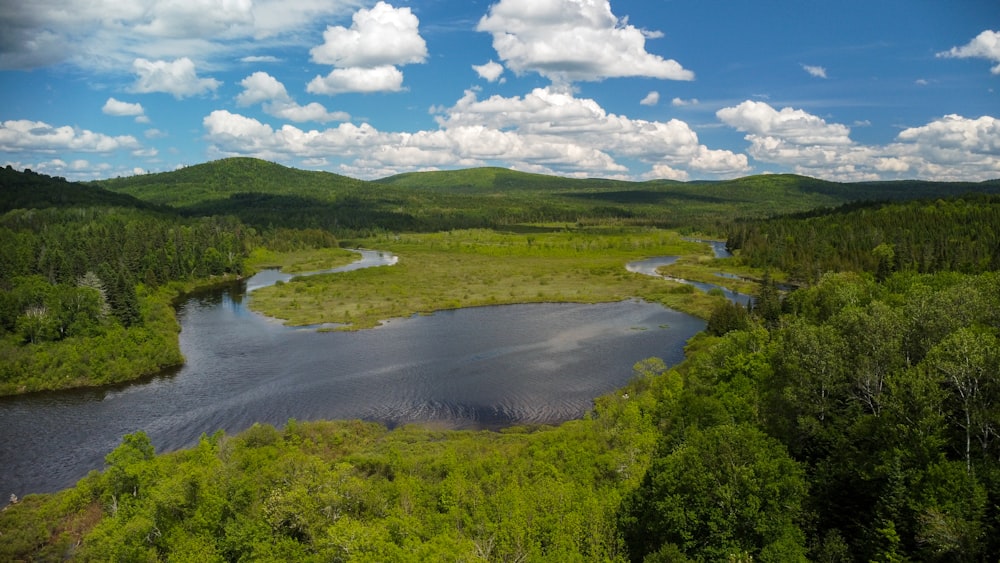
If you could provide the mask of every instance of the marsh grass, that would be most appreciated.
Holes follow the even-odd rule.
[[[345,265],[357,260],[360,256],[355,252],[339,248],[328,248],[308,249],[282,253],[273,252],[263,248],[257,248],[248,259],[247,264],[251,270],[258,270],[266,268],[279,268],[283,271],[290,274],[297,274],[334,268]]]
[[[719,285],[743,294],[753,295],[758,292],[759,282],[766,275],[763,270],[739,265],[731,258],[718,259],[707,255],[688,255],[680,257],[674,264],[658,268],[658,273],[672,277]],[[718,276],[719,272],[736,275],[740,279],[735,279]],[[779,282],[784,281],[784,276],[779,272],[775,272],[774,281]]]
[[[525,234],[500,233],[489,230],[469,230],[386,236],[363,241],[365,246],[393,252],[400,258],[395,266],[295,279],[287,283],[255,291],[250,307],[292,325],[339,323],[350,329],[372,328],[384,320],[450,309],[520,303],[549,302],[598,303],[636,298],[658,303],[706,318],[719,297],[691,291],[689,286],[628,272],[624,265],[629,261],[660,255],[695,255],[709,252],[705,246],[683,240],[676,232],[651,229],[569,229],[560,231]]]

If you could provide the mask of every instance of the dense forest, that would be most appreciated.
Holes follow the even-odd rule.
[[[789,273],[793,279],[814,282],[825,271],[862,271],[872,273],[880,280],[896,270],[923,272],[951,271],[977,273],[1000,270],[1000,196],[977,195],[912,201],[905,204],[871,203],[864,202],[845,205],[836,209],[772,218],[765,221],[744,221],[729,227],[727,247],[738,251],[743,262],[754,267],[773,268]]]
[[[186,218],[120,195],[36,174],[3,170],[0,191],[0,261],[0,357],[0,394],[109,383],[132,379],[181,362],[171,301],[185,284],[238,277],[245,273],[244,260],[255,247],[267,247],[276,250],[336,246],[337,240],[326,231],[273,228],[261,232],[245,226],[237,218],[218,216]]]
[[[719,299],[704,331],[688,343],[686,361],[671,367],[654,357],[637,363],[629,386],[596,400],[586,417],[552,427],[517,427],[498,432],[444,431],[414,427],[391,429],[366,421],[290,422],[282,428],[258,425],[238,435],[208,434],[190,449],[158,455],[144,432],[126,435],[105,463],[66,492],[28,496],[0,512],[0,559],[108,561],[804,561],[993,561],[1000,552],[1000,266],[997,255],[1000,200],[966,185],[911,201],[881,193],[879,203],[842,204],[861,190],[882,188],[763,176],[742,180],[745,185],[765,185],[752,217],[734,221],[742,191],[709,213],[699,209],[720,195],[707,190],[677,215],[726,230],[736,257],[712,262],[715,267],[750,265],[768,272],[749,309]],[[251,249],[336,245],[330,230],[293,230],[232,214],[196,216],[193,199],[179,213],[113,204],[26,205],[23,198],[0,218],[3,264],[3,345],[13,351],[48,346],[51,353],[77,338],[125,338],[157,317],[146,298],[174,284],[242,274]],[[574,222],[607,220],[606,205],[656,209],[673,184],[585,186],[586,182],[564,181],[574,195],[544,195],[529,184],[518,197],[575,202]],[[437,219],[467,218],[481,179],[511,180],[502,170],[435,174],[445,187],[428,188],[429,176],[385,179],[394,190],[431,191],[438,202],[466,201]],[[795,215],[766,216],[767,198],[780,189],[801,204]],[[671,211],[665,210],[618,218],[622,225],[656,224]],[[438,212],[395,204],[395,210],[422,221]],[[770,272],[801,282],[795,290],[778,290]],[[809,206],[843,189],[845,199]],[[397,215],[371,232],[392,230]],[[106,185],[125,194],[126,179]]]

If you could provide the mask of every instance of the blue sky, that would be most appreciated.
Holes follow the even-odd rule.
[[[291,166],[371,179],[403,172],[490,166],[577,177],[698,180],[790,171],[837,181],[915,178],[976,181],[1000,177],[1000,7],[995,0],[766,1],[718,0],[429,0],[422,2],[326,0],[0,0],[0,164],[83,180],[165,171],[228,156],[256,156]]]

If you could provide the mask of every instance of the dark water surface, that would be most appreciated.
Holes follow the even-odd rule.
[[[245,303],[246,286],[259,287],[271,272],[238,287],[192,296],[178,307],[185,366],[143,382],[112,388],[46,393],[0,399],[0,496],[53,491],[70,486],[90,470],[103,468],[103,457],[120,443],[123,434],[145,430],[159,453],[191,446],[202,433],[241,431],[256,422],[284,425],[291,417],[300,420],[361,418],[390,424],[431,423],[457,428],[494,428],[523,423],[556,423],[582,416],[591,406],[594,398],[624,385],[632,377],[631,365],[653,355],[673,364],[683,359],[683,343],[706,325],[699,319],[638,300],[594,305],[568,304],[528,304],[465,309],[391,321],[379,328],[354,332],[326,332],[289,328],[249,310]],[[393,257],[368,252],[365,256],[371,266]]]

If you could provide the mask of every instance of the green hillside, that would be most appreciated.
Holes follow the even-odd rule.
[[[28,170],[23,172],[14,170],[9,166],[0,170],[0,212],[16,209],[36,209],[52,207],[93,206],[105,206],[147,208],[155,207],[148,202],[140,200],[126,194],[109,191],[98,186],[90,186],[68,182],[64,178],[35,173]]]
[[[94,183],[111,191],[128,194],[143,200],[175,207],[184,207],[227,198],[234,194],[245,193],[293,194],[323,201],[329,200],[336,192],[358,187],[362,181],[331,173],[299,170],[263,160],[242,157],[224,159],[183,168],[169,172],[102,180]]]
[[[169,205],[191,216],[232,214],[253,225],[322,228],[341,236],[356,236],[378,231],[429,231],[478,227],[507,229],[530,223],[560,223],[641,225],[719,232],[722,224],[738,217],[751,218],[835,207],[857,200],[888,200],[951,196],[972,192],[1000,192],[1000,183],[948,183],[917,181],[861,183],[837,183],[789,174],[753,176],[725,181],[676,182],[663,180],[640,182],[605,179],[580,179],[527,173],[494,167],[407,173],[370,182],[330,173],[299,170],[252,158],[228,158],[171,172],[99,181],[96,186],[158,204]]]

